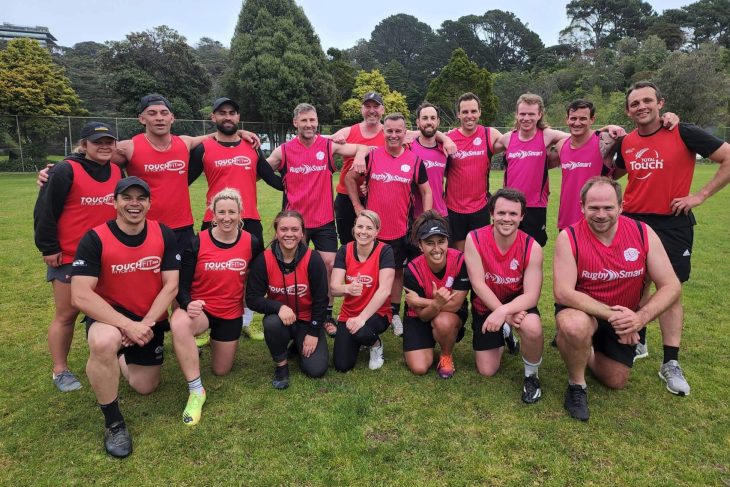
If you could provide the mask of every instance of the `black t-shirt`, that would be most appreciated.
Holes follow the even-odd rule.
[[[394,253],[391,246],[386,244],[381,251],[379,258],[379,269],[395,269],[395,264]],[[346,255],[347,247],[346,245],[339,248],[335,257],[334,268],[342,269],[346,270]],[[352,248],[354,258],[359,261],[357,253],[357,246],[353,244]],[[369,258],[375,250],[376,246],[374,246],[368,257]]]
[[[84,276],[99,277],[101,272],[102,243],[96,232],[92,229],[83,236],[78,246],[71,272],[71,276]],[[181,256],[177,252],[177,245],[174,233],[171,229],[160,223],[161,230],[164,243],[164,251],[160,268],[161,271],[171,271],[180,269]],[[115,220],[110,220],[106,224],[117,239],[124,245],[130,247],[137,247],[143,244],[147,235],[147,221],[143,230],[137,235],[128,235],[119,228]]]
[[[199,234],[192,238],[187,248],[182,255],[182,262],[179,281],[177,300],[181,308],[187,310],[187,306],[192,300],[190,293],[191,286],[193,281],[200,248],[200,239]],[[251,244],[252,256],[248,265],[264,250],[262,244],[255,236],[251,235]],[[211,240],[215,246],[221,249],[229,249],[235,246],[240,241],[241,231],[235,242],[229,244],[221,242],[215,239],[212,233],[212,229],[208,229]]]

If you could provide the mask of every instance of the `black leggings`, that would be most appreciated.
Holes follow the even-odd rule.
[[[354,368],[358,357],[360,346],[372,346],[378,341],[379,335],[385,331],[390,324],[387,317],[376,313],[365,322],[364,326],[353,335],[346,327],[346,323],[341,321],[337,323],[337,334],[335,338],[333,357],[334,366],[337,371],[342,372],[346,372]]]
[[[308,358],[302,357],[302,346],[310,326],[308,322],[298,321],[289,326],[285,326],[278,315],[274,314],[264,315],[263,322],[265,340],[274,361],[278,363],[287,359],[289,344],[293,339],[300,358],[300,368],[304,374],[315,379],[324,376],[328,367],[329,353],[324,329],[319,329],[318,343],[313,353]]]

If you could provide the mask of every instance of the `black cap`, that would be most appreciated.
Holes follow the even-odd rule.
[[[164,97],[158,94],[150,94],[143,97],[140,102],[140,113],[144,112],[146,108],[152,105],[162,105],[166,106],[170,110],[172,110],[169,101]]]
[[[447,237],[451,237],[445,225],[441,222],[437,220],[426,220],[420,225],[418,232],[418,240],[424,240],[428,238],[433,235],[442,235]]]
[[[149,198],[150,196],[150,189],[147,183],[141,179],[135,176],[131,176],[119,180],[115,187],[114,193],[114,197],[123,192],[130,187],[134,186],[138,186],[142,188],[146,193]]]
[[[80,133],[80,138],[89,141],[94,141],[104,137],[109,137],[117,141],[117,138],[114,134],[112,127],[110,125],[100,122],[90,122],[85,124]]]
[[[225,104],[229,104],[235,108],[236,112],[239,112],[239,105],[234,101],[228,98],[225,97],[215,100],[212,107],[212,112],[214,112],[221,106]]]
[[[363,104],[367,101],[373,100],[380,104],[384,106],[384,103],[382,98],[381,95],[375,92],[368,92],[364,97],[362,102]]]

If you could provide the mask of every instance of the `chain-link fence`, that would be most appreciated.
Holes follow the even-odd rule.
[[[47,162],[55,162],[72,152],[76,146],[82,126],[91,121],[105,122],[114,128],[118,140],[128,139],[143,132],[144,127],[137,118],[17,116],[0,115],[0,172],[33,172],[45,166]],[[176,119],[172,127],[172,134],[197,136],[215,132],[215,124],[210,120],[192,120]],[[241,128],[256,133],[261,140],[264,153],[272,149],[268,134],[286,131],[288,140],[295,136],[294,127],[289,124],[279,127],[283,130],[271,130],[264,123],[248,122],[239,124]],[[333,125],[320,125],[320,132],[326,135],[333,134],[343,126]],[[723,127],[713,130],[714,135],[729,141],[730,132],[727,128]],[[501,158],[495,158],[493,165],[496,169],[501,167]],[[510,127],[495,127],[502,133],[509,131]],[[567,127],[554,127],[560,130],[567,131]],[[441,127],[445,132],[450,127]]]

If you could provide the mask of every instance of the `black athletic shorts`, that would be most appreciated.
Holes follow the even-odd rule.
[[[211,339],[220,342],[228,342],[237,341],[240,337],[242,330],[242,316],[231,319],[220,318],[204,310],[202,310],[208,319]]]
[[[519,229],[531,236],[541,247],[545,246],[548,238],[546,230],[546,222],[547,208],[527,207],[525,210],[525,215],[519,227]]]
[[[350,242],[354,241],[352,234],[352,230],[356,219],[356,215],[351,201],[348,195],[345,195],[338,193],[334,201],[334,209],[337,228],[340,244],[343,246]],[[365,207],[365,198],[360,198],[360,203]]]
[[[491,222],[488,206],[485,207],[473,213],[467,214],[458,213],[448,208],[448,218],[451,231],[451,242],[464,241],[467,235],[470,231],[476,230],[490,224]]]
[[[619,338],[611,324],[604,320],[597,318],[598,327],[592,338],[594,352],[599,352],[608,358],[623,364],[630,368],[633,367],[634,359],[636,355],[636,345],[628,345],[619,343]],[[568,307],[555,303],[555,315]]]
[[[47,282],[52,282],[50,281],[57,280],[63,283],[67,283],[67,284],[71,282],[71,276],[72,264],[70,263],[55,267],[47,266]]]
[[[121,348],[118,353],[124,355],[126,363],[143,366],[153,366],[162,365],[164,358],[164,335],[165,331],[170,329],[169,322],[166,318],[164,321],[157,322],[153,328],[153,338],[143,346],[135,345]],[[114,306],[114,309],[126,317],[135,321],[141,321],[140,317],[120,307]],[[87,340],[90,328],[97,321],[92,318],[87,316],[85,317]]]
[[[306,228],[306,237],[308,242],[313,242],[315,250],[325,252],[337,252],[338,248],[338,243],[337,232],[334,221],[333,221],[319,227],[311,228]]]
[[[494,349],[505,346],[505,340],[501,327],[498,331],[482,333],[482,326],[491,312],[481,315],[472,306],[473,349],[476,351],[485,351]],[[536,306],[526,311],[529,314],[535,314],[541,316]]]
[[[404,352],[426,349],[433,349],[436,344],[433,334],[433,329],[431,323],[422,321],[420,318],[416,317],[405,316],[403,322],[403,348]],[[461,326],[458,332],[456,342],[459,343],[463,338],[466,329],[465,324],[468,317],[468,310],[463,308],[456,313],[461,321]]]
[[[257,238],[260,243],[264,246],[263,233],[263,228],[260,220],[246,218],[242,220],[244,225],[244,230]],[[200,233],[208,229],[212,226],[210,221],[206,222],[203,222],[201,226]]]
[[[395,265],[395,269],[403,269],[407,265],[409,257],[410,247],[410,242],[407,236],[406,236],[392,240],[379,240],[382,242],[391,246],[394,254]]]
[[[187,248],[191,240],[195,235],[195,233],[192,226],[188,226],[173,230],[175,237],[176,243],[176,247],[179,255],[181,256]]]

